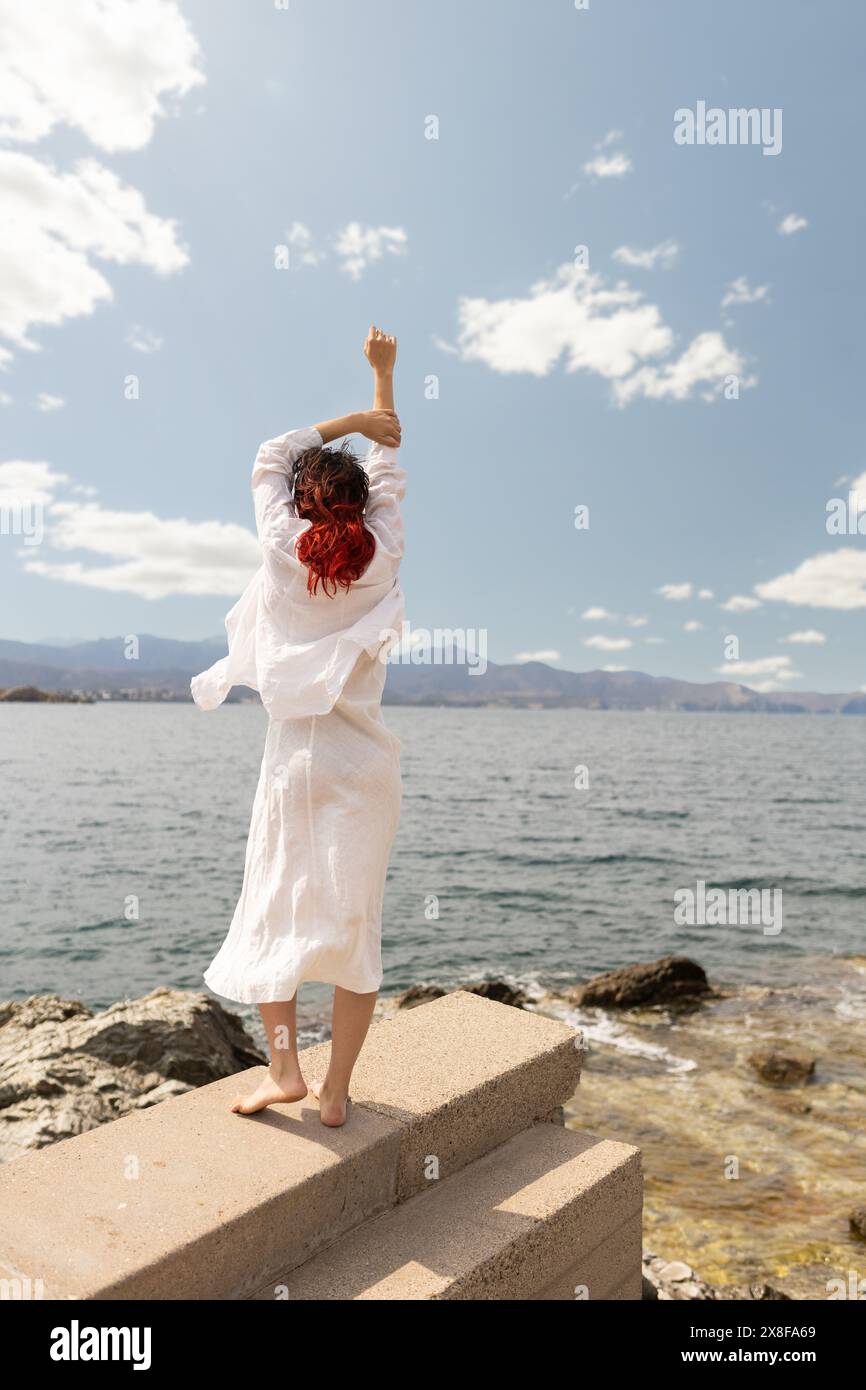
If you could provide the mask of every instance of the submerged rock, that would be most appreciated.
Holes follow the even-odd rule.
[[[854,1235],[866,1240],[866,1206],[860,1206],[851,1212],[849,1218],[850,1229]]]
[[[815,1058],[808,1055],[790,1050],[782,1051],[771,1048],[757,1050],[748,1057],[748,1062],[763,1080],[773,1085],[788,1085],[803,1084],[809,1080],[815,1071]]]
[[[598,975],[573,990],[569,996],[574,1004],[585,1007],[624,1008],[647,1005],[693,1002],[711,992],[705,971],[698,963],[684,956],[665,956],[653,962],[630,965]]]
[[[82,1004],[52,994],[0,1005],[0,1162],[93,1128],[117,1117],[267,1061],[236,1016],[207,995],[161,987],[139,999],[118,1003],[96,1014]]]

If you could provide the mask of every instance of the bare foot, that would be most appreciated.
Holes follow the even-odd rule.
[[[255,1113],[274,1103],[289,1103],[301,1100],[307,1095],[307,1086],[300,1071],[274,1079],[269,1071],[255,1090],[247,1097],[238,1097],[230,1107],[231,1112],[247,1115]]]
[[[351,1101],[351,1097],[344,1093],[329,1089],[325,1082],[312,1082],[309,1089],[319,1102],[320,1106],[320,1118],[322,1123],[329,1127],[340,1127],[345,1123],[347,1116],[347,1106]]]

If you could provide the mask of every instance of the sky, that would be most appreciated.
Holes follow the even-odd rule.
[[[733,679],[762,690],[866,689],[866,459],[863,444],[863,192],[859,140],[866,9],[839,1],[588,0],[472,0],[285,0],[0,0],[0,208],[0,637],[36,642],[148,633],[187,639],[213,637],[259,561],[248,481],[258,442],[292,428],[370,406],[372,383],[360,348],[371,321],[399,337],[396,391],[408,480],[403,581],[412,628],[484,630],[491,661],[541,659],[566,669],[623,668],[699,681]],[[750,141],[729,111],[763,112]]]

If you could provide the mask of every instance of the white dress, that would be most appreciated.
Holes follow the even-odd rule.
[[[375,992],[381,983],[381,911],[388,860],[401,809],[400,742],[385,726],[380,708],[388,648],[403,634],[404,602],[398,579],[404,539],[400,508],[406,474],[397,464],[397,450],[374,445],[363,462],[371,483],[364,522],[375,539],[375,553],[362,577],[333,598],[307,592],[308,570],[294,553],[298,538],[312,524],[296,515],[290,489],[291,464],[302,451],[323,441],[315,428],[294,431],[260,445],[253,471],[253,494],[264,563],[226,619],[229,654],[191,682],[193,697],[202,709],[216,708],[236,683],[258,690],[270,716],[247,846],[242,891],[225,941],[203,977],[217,995],[244,1003],[288,1001],[302,981],[318,981],[361,993]]]

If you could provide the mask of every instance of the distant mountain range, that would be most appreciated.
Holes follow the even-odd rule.
[[[389,665],[385,693],[385,704],[450,706],[567,707],[605,709],[866,714],[866,693],[827,694],[799,692],[760,693],[735,682],[695,683],[631,671],[609,672],[599,670],[577,673],[556,669],[542,662],[499,665],[489,662],[484,674],[472,674],[467,664],[415,665],[403,662]],[[118,695],[123,691],[145,698],[148,692],[177,697],[189,696],[189,679],[225,654],[225,642],[219,638],[190,642],[142,635],[136,660],[125,658],[125,639],[118,637],[64,646],[0,640],[0,687],[34,686],[47,691],[83,690]],[[252,698],[252,693],[238,687],[231,699]]]

